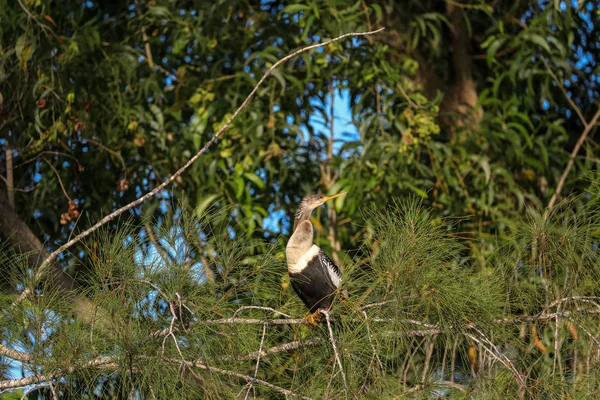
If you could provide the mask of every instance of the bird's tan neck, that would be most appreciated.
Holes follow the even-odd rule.
[[[286,248],[286,253],[288,268],[288,272],[292,274],[300,273],[305,269],[308,264],[313,258],[318,256],[320,249],[319,247],[313,244],[310,248],[306,249],[299,249],[291,247],[288,245]]]
[[[295,233],[301,223],[305,221],[309,221],[310,223],[310,218],[312,210],[307,208],[303,208],[298,211],[298,212],[295,217],[294,222],[294,231]]]
[[[289,240],[286,247],[286,256],[288,267],[290,270],[299,268],[302,258],[315,247],[313,244],[313,227],[309,220],[304,220],[298,225]]]

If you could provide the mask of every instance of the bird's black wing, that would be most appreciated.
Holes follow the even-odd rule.
[[[318,258],[320,262],[321,266],[322,266],[326,273],[325,275],[329,278],[331,284],[334,288],[338,288],[342,277],[341,271],[339,269],[331,259],[327,255],[322,249],[319,249]]]

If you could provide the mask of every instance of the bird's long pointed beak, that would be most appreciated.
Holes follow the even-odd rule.
[[[323,197],[322,202],[325,203],[325,202],[336,198],[346,194],[348,192],[343,192],[334,195],[328,196]]]

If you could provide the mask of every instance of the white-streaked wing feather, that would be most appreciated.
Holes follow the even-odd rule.
[[[339,287],[341,279],[341,272],[332,260],[319,248],[318,258],[319,257],[321,264],[325,266],[328,274],[332,282],[336,288]]]

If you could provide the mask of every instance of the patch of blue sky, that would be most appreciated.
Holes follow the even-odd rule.
[[[360,136],[359,132],[352,120],[352,114],[350,102],[350,94],[349,89],[335,91],[334,102],[334,128],[333,132],[334,140],[334,152],[339,152],[341,146],[347,141],[358,140]],[[314,114],[309,117],[308,124],[316,131],[322,132],[329,135],[330,127],[328,123],[318,115]],[[328,95],[324,105],[319,99],[310,99],[311,104],[324,108],[326,112],[326,118],[330,120],[331,101],[331,97]],[[306,141],[310,140],[308,128],[303,125],[300,128],[304,135],[303,139]]]
[[[339,154],[341,147],[345,142],[350,141],[358,140],[360,137],[359,131],[353,123],[350,99],[350,93],[349,89],[335,90],[334,103],[334,127],[333,131],[334,141],[334,153]],[[269,215],[263,219],[262,228],[272,232],[285,234],[289,232],[290,221],[283,210],[275,210],[273,207],[269,209]],[[330,126],[321,116],[314,114],[309,116],[308,123],[315,131],[325,133],[329,136]],[[324,108],[328,120],[331,116],[331,97],[328,95],[324,105],[319,99],[310,99],[311,104]],[[307,126],[303,125],[300,127],[303,137],[299,139],[307,142],[310,138],[309,132]],[[292,123],[295,121],[291,115],[286,118],[288,123]],[[279,111],[278,107],[273,111]]]

